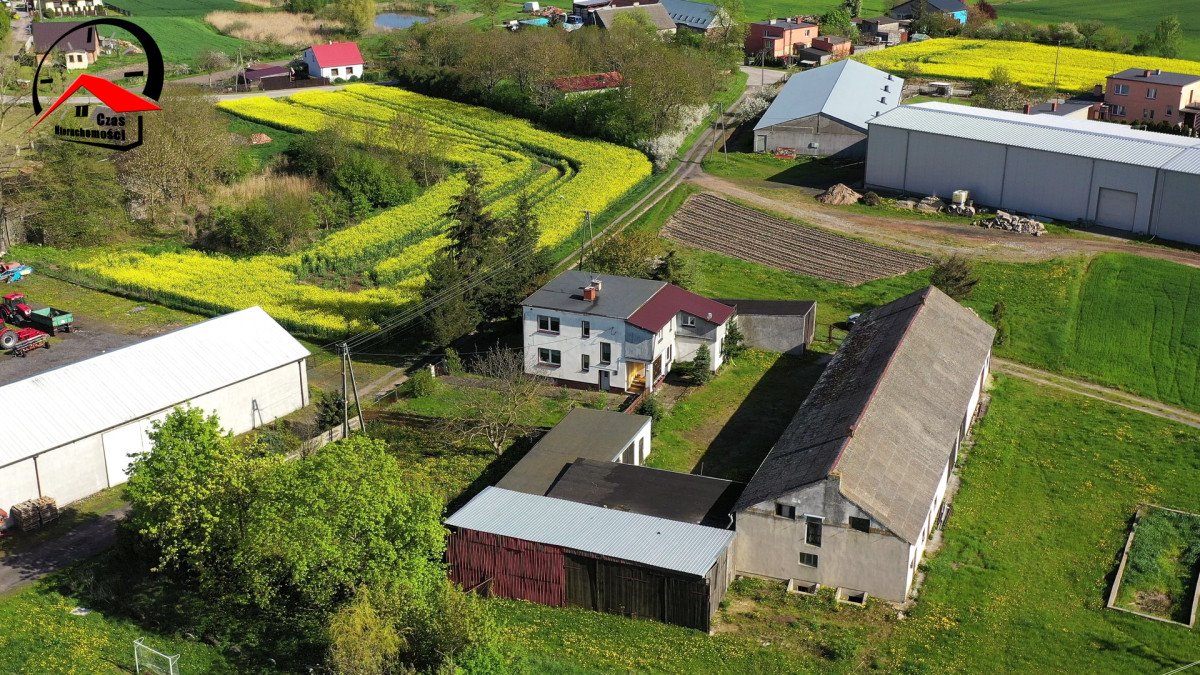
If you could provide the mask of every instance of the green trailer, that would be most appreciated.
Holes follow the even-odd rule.
[[[73,324],[73,315],[69,312],[52,307],[48,307],[34,310],[25,301],[25,296],[21,293],[14,293],[3,296],[3,302],[0,306],[0,318],[11,323],[27,325],[38,329],[53,336],[58,332],[71,332]]]

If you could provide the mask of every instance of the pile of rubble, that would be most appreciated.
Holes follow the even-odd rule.
[[[816,197],[816,200],[824,204],[839,205],[856,204],[863,196],[844,184],[838,183]]]
[[[1039,221],[998,210],[992,217],[974,221],[974,225],[1036,236],[1040,236],[1046,232],[1045,225]]]
[[[914,210],[925,213],[941,213],[946,207],[946,203],[936,196],[928,196],[918,201],[911,199],[901,199],[896,201],[894,206],[901,209]]]

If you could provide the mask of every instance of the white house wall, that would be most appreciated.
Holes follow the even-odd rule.
[[[594,316],[585,317],[577,314],[539,308],[525,307],[523,313],[525,371],[561,380],[595,386],[599,386],[600,342],[609,342],[612,346],[612,362],[604,367],[616,371],[611,377],[611,387],[623,389],[627,378],[626,366],[622,349],[625,341],[625,325],[623,320]],[[556,368],[542,365],[538,363],[538,349],[542,347],[561,351],[561,366]],[[538,316],[550,316],[560,319],[560,330],[558,334],[549,334],[538,331]],[[582,324],[585,320],[590,322],[590,338],[582,338]],[[582,371],[582,357],[586,353],[591,359],[590,371]]]
[[[237,435],[271,422],[304,406],[307,394],[305,380],[306,376],[303,364],[292,363],[193,399],[190,404],[209,413],[217,414],[224,428]]]

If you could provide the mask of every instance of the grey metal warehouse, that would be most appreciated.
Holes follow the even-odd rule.
[[[27,499],[48,495],[64,505],[126,481],[126,470],[134,455],[151,449],[148,434],[154,421],[163,419],[175,407],[186,403],[218,415],[224,428],[234,433],[245,432],[303,407],[308,401],[305,360],[309,352],[261,309],[256,307],[209,320],[124,348],[64,366],[0,388],[0,410],[4,411],[5,438],[0,446],[0,508],[6,509]]]
[[[1030,115],[936,103],[901,106],[871,121],[865,183],[868,189],[887,189],[948,198],[955,190],[967,189],[977,204],[1069,222],[1086,221],[1138,235],[1149,235],[1192,244],[1200,243],[1200,225],[1193,216],[1200,189],[1200,139],[1135,130],[1117,124],[1064,118],[1052,115]]]

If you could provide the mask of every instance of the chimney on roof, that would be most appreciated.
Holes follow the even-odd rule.
[[[1057,112],[1059,108],[1059,102],[1057,101],[1052,101],[1051,104],[1051,109],[1050,107],[1051,112]]]
[[[1032,114],[1032,105],[1029,103],[1025,103],[1023,107],[1023,112],[1027,115]]]
[[[1143,77],[1150,77],[1153,73],[1154,72],[1148,69],[1143,71]]]
[[[1103,96],[1103,86],[1100,84],[1096,84],[1093,89],[1093,95],[1098,96]]]
[[[1155,72],[1156,75],[1162,75],[1163,70],[1162,72],[1161,67],[1160,69],[1156,69]]]
[[[768,24],[771,25],[775,25],[776,21],[777,20],[773,18],[768,20]]]
[[[595,302],[598,298],[599,293],[601,289],[601,281],[598,279],[593,279],[589,285],[583,289],[583,299],[588,302]]]

